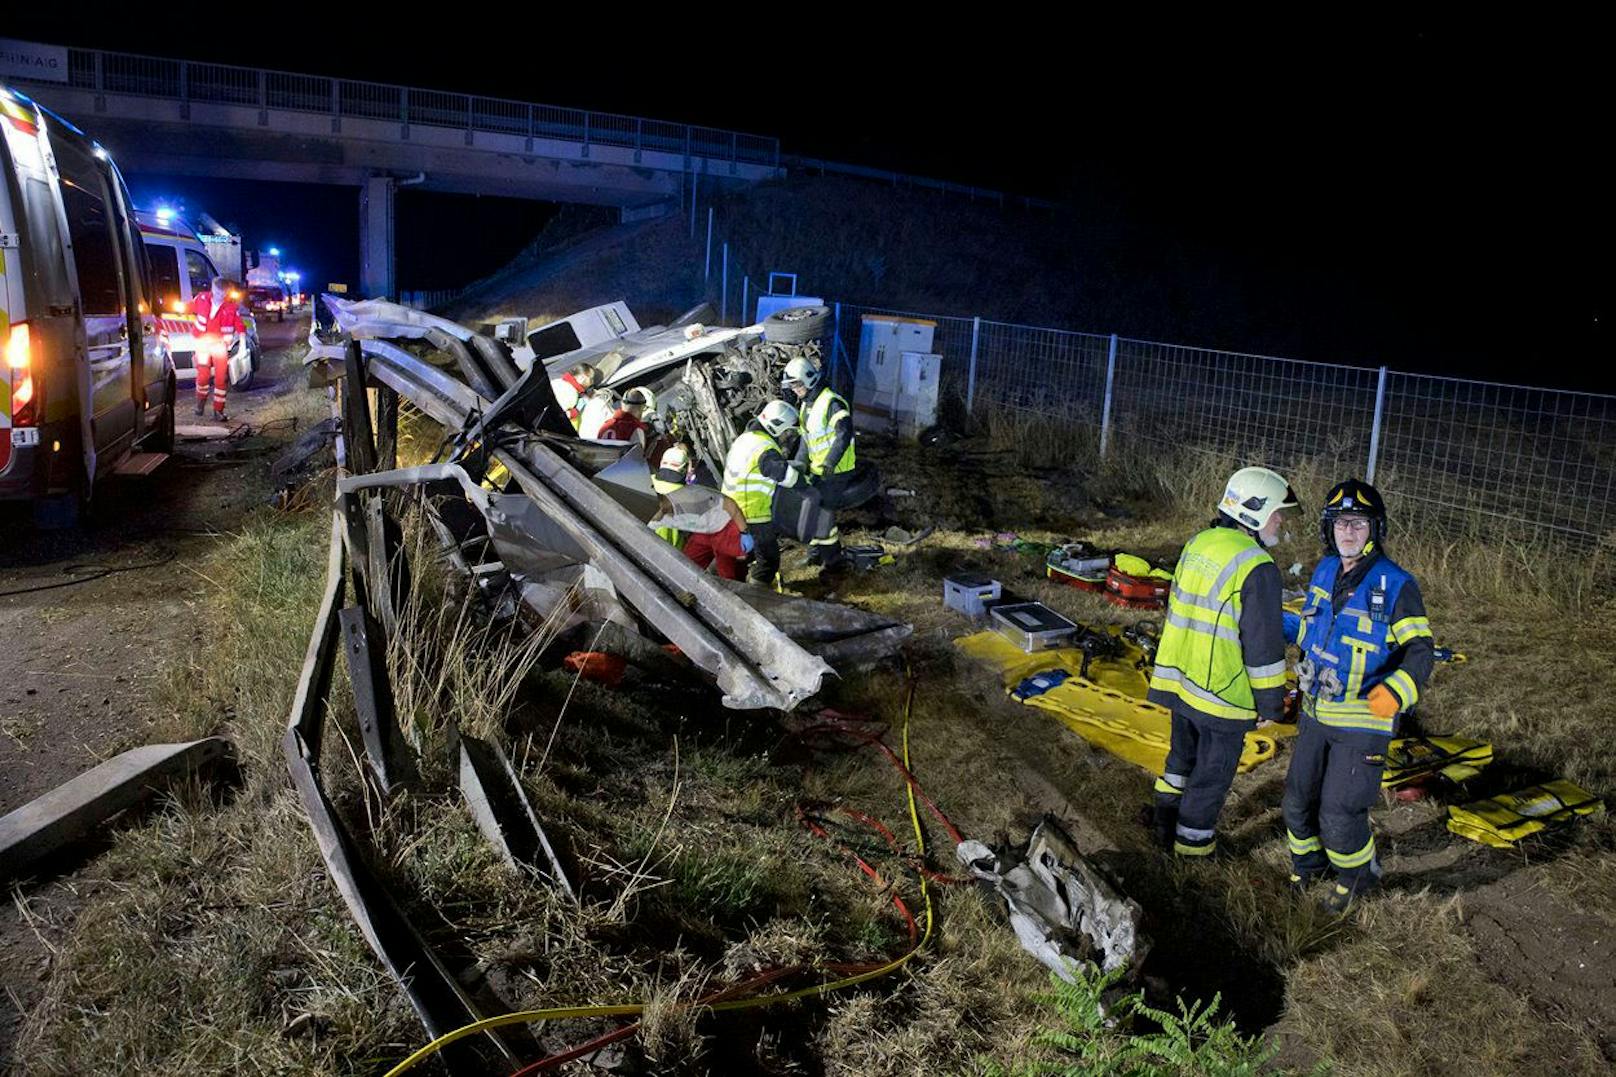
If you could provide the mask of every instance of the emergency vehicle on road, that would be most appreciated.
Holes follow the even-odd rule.
[[[210,290],[213,277],[221,275],[199,234],[181,217],[142,210],[135,213],[151,267],[161,330],[180,381],[195,380],[193,298]],[[229,361],[232,389],[246,388],[259,364],[261,354],[255,320],[251,316],[240,281],[233,283],[233,298],[240,302],[246,333],[232,350]]]
[[[0,84],[0,431],[0,500],[32,500],[41,524],[69,525],[77,521],[97,482],[115,471],[147,471],[173,449],[177,379],[162,345],[154,304],[154,284],[125,183],[105,150],[76,127],[19,92]]]

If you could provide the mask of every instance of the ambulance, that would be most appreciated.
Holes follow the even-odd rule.
[[[195,381],[192,298],[209,290],[214,277],[222,275],[202,238],[184,218],[166,212],[137,210],[135,215],[150,266],[160,331],[180,381]],[[246,332],[238,339],[229,356],[232,389],[247,388],[262,356],[255,320],[251,315],[241,282],[232,278],[232,298],[239,303]]]
[[[37,522],[50,527],[75,525],[99,483],[112,473],[147,472],[173,450],[177,378],[161,342],[151,273],[125,183],[106,151],[75,126],[14,89],[0,84],[0,415],[0,500],[32,502]]]

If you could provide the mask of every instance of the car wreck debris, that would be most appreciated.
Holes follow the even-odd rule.
[[[978,841],[959,842],[955,854],[976,878],[989,885],[1005,900],[1012,926],[1023,948],[1068,982],[1074,982],[1071,961],[1094,963],[1105,973],[1125,966],[1137,970],[1149,947],[1140,930],[1142,911],[1136,903],[1124,897],[1085,860],[1071,837],[1054,817],[1046,815],[1032,831],[1024,853],[1007,847],[996,850]]]

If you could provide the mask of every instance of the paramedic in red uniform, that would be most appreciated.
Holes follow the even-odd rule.
[[[226,417],[226,401],[230,378],[228,359],[231,348],[244,330],[237,301],[229,297],[229,283],[224,277],[215,277],[210,290],[195,297],[192,302],[192,313],[195,326],[196,416],[204,415],[210,392],[210,374],[214,418],[222,422]]]

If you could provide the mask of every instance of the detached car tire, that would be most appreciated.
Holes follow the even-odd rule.
[[[764,339],[770,343],[789,344],[799,344],[820,339],[829,333],[831,322],[831,310],[825,306],[791,308],[774,312],[763,321]]]

